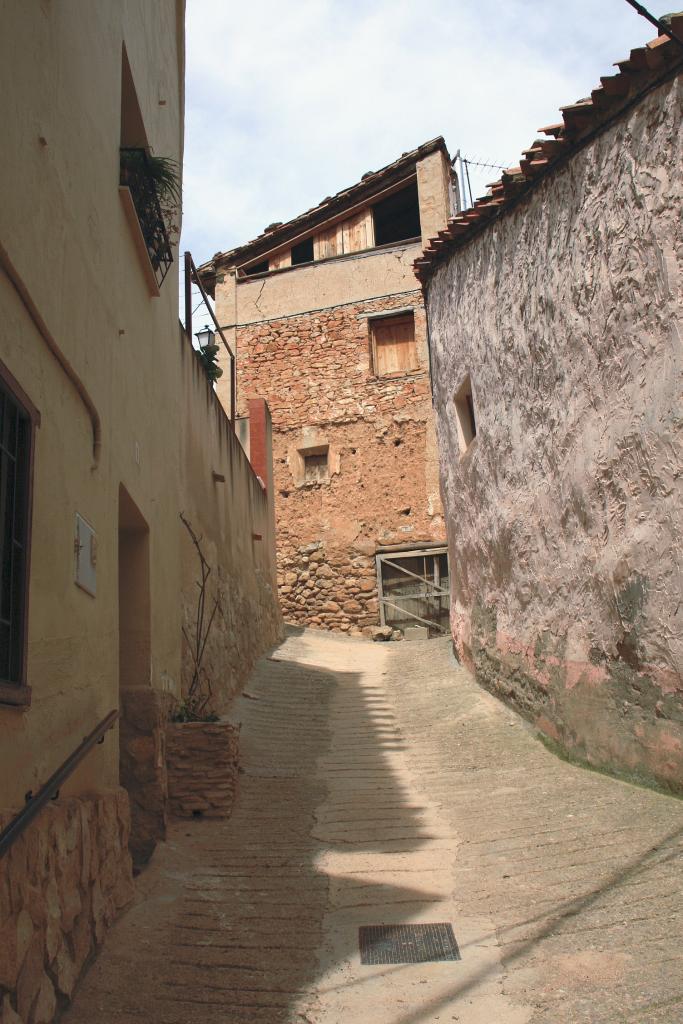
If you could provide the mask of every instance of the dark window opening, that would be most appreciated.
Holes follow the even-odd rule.
[[[321,453],[309,454],[304,455],[304,479],[306,483],[315,483],[326,482],[328,479],[328,453],[326,451]]]
[[[476,436],[476,424],[474,412],[473,401],[471,391],[465,395],[465,396],[470,422],[470,428],[472,437]]]
[[[121,78],[121,104],[120,147],[125,148],[132,148],[148,150],[149,146],[131,69],[125,46],[123,44],[122,53]]]
[[[314,261],[314,253],[313,238],[311,237],[292,247],[291,252],[291,265],[294,266]]]
[[[417,183],[414,183],[374,205],[373,210],[375,245],[379,246],[393,242],[397,242],[419,237],[421,232]]]
[[[264,273],[269,271],[269,260],[266,260],[243,269],[246,275],[252,275]]]
[[[477,434],[477,430],[471,381],[469,373],[454,398],[457,421],[459,442],[461,454],[467,450]]]
[[[4,384],[0,386],[0,544],[2,548],[2,576],[0,582],[0,681],[20,685],[24,682],[25,636],[28,588],[27,583],[28,547],[30,512],[30,484],[32,425],[30,418]]]

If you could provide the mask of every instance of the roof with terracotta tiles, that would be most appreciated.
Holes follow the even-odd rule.
[[[601,84],[586,98],[561,108],[562,120],[539,129],[544,138],[537,138],[529,149],[525,150],[518,166],[507,169],[498,180],[489,186],[491,192],[475,201],[472,207],[449,219],[446,228],[429,241],[422,254],[414,263],[415,274],[424,286],[431,275],[446,257],[492,223],[535,187],[549,173],[637,102],[646,91],[683,70],[683,46],[666,35],[662,35],[643,46],[631,51],[629,58],[616,63],[617,74],[601,77]],[[669,26],[678,39],[683,40],[683,12],[667,17]]]
[[[408,173],[417,161],[438,150],[448,153],[443,137],[439,136],[402,155],[391,163],[377,171],[364,174],[360,182],[326,198],[316,206],[287,222],[271,225],[254,239],[229,251],[217,253],[199,268],[200,274],[210,276],[219,264],[231,265],[249,262],[285,243],[290,239],[316,227],[330,218],[344,212],[345,208],[371,198],[378,189],[392,183]]]

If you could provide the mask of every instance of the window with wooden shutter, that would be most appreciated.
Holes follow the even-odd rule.
[[[410,372],[419,368],[415,339],[414,314],[410,313],[373,320],[370,322],[372,341],[373,368],[376,375],[381,376]]]

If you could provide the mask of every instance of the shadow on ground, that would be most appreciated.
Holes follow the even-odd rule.
[[[150,1024],[319,1024],[308,998],[319,984],[325,918],[331,907],[368,906],[369,924],[378,923],[381,906],[404,907],[407,920],[436,905],[441,895],[430,888],[379,882],[368,865],[420,853],[434,843],[433,814],[407,785],[400,769],[406,743],[383,687],[349,669],[331,671],[315,662],[315,650],[307,649],[305,631],[294,630],[296,661],[286,643],[261,662],[230,717],[242,723],[242,774],[234,816],[227,822],[197,820],[173,823],[169,839],[139,881],[139,901],[116,926],[64,1019],[65,1024],[122,1024],[141,1019]],[[529,915],[527,908],[492,937],[506,946],[506,967],[584,915],[601,897],[646,876],[653,866],[675,858],[682,831],[679,827],[575,898],[545,901],[543,912]],[[432,1023],[453,999],[468,1000],[496,968],[488,967],[462,981],[455,981],[445,997],[430,999],[428,986],[418,1006],[381,1018],[396,1024]],[[333,876],[325,872],[324,857],[351,854],[347,869]],[[339,963],[359,960],[355,941],[334,946]],[[388,987],[402,970],[399,965],[382,971]],[[504,942],[519,929],[527,929],[520,941]],[[657,1019],[674,1021],[680,1006],[671,1004],[671,1016]],[[597,1015],[580,1018],[590,1022],[614,1019]],[[368,658],[377,656],[372,645],[365,644]],[[358,1024],[348,1017],[333,1024]]]

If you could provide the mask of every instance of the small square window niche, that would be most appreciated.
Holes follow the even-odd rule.
[[[328,482],[329,478],[328,455],[328,448],[312,452],[308,452],[303,455],[304,467],[304,483],[311,484]]]
[[[468,373],[454,397],[460,451],[463,455],[470,447],[477,434],[477,430],[471,379]]]

